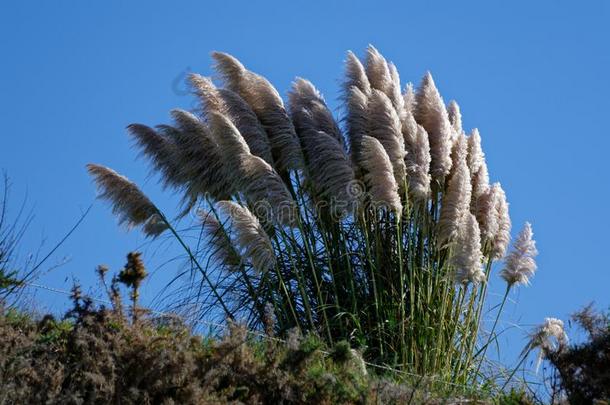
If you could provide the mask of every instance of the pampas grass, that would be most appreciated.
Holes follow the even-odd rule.
[[[361,348],[367,360],[398,367],[407,372],[465,384],[481,381],[486,349],[495,339],[495,325],[487,336],[479,329],[486,305],[488,284],[499,278],[494,263],[503,258],[510,241],[511,224],[506,196],[498,182],[491,185],[479,134],[475,129],[466,137],[458,104],[451,101],[447,108],[429,72],[415,92],[409,83],[402,94],[398,68],[369,46],[363,62],[353,53],[347,53],[341,99],[343,115],[337,121],[317,88],[306,79],[296,78],[288,92],[287,109],[278,91],[262,76],[250,71],[232,55],[216,52],[212,55],[223,86],[196,74],[188,78],[200,104],[195,114],[181,110],[172,110],[173,125],[130,125],[129,130],[142,154],[147,157],[164,186],[173,188],[187,204],[178,220],[194,209],[195,224],[181,232],[129,180],[102,166],[93,165],[88,168],[122,224],[141,227],[151,237],[167,230],[185,251],[189,264],[199,270],[188,278],[182,304],[202,309],[191,316],[239,318],[255,329],[265,327],[271,310],[276,334],[284,335],[292,329],[319,334],[330,343],[345,340]],[[506,260],[502,276],[509,286],[501,305],[495,310],[498,320],[510,289],[529,281],[533,270],[534,243],[527,226]]]

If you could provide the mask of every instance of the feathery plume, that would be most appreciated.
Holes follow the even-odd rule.
[[[475,173],[471,173],[472,193],[471,208],[475,213],[477,210],[478,202],[482,195],[488,191],[490,186],[489,183],[489,176],[486,162],[483,160],[479,168]]]
[[[469,213],[471,198],[471,191],[470,176],[464,155],[456,162],[457,165],[452,172],[446,192],[443,196],[440,216],[439,221],[438,241],[440,246],[443,247],[454,241],[458,235],[462,223],[465,216]]]
[[[453,129],[456,134],[460,134],[464,132],[462,126],[462,117],[459,105],[455,100],[451,100],[447,106],[447,110],[449,121]]]
[[[474,128],[468,138],[468,164],[469,168],[473,174],[476,173],[485,162],[485,155],[482,149],[481,142],[481,138],[478,129]]]
[[[400,117],[405,113],[405,102],[401,92],[400,77],[397,69],[395,65],[391,62],[387,65],[389,66],[390,73],[392,80],[392,85],[390,89],[390,93],[388,96],[392,102],[397,112]]]
[[[298,210],[295,202],[282,179],[274,169],[267,163],[259,157],[252,155],[244,155],[240,160],[240,165],[239,172],[242,177],[240,184],[240,189],[244,194],[248,200],[256,209],[257,216],[264,217],[265,220],[269,220],[268,213],[272,214],[274,220],[280,224],[290,226],[294,226],[298,214]]]
[[[274,164],[272,156],[270,143],[264,128],[246,101],[236,93],[227,89],[218,89],[209,78],[203,77],[197,74],[192,74],[189,78],[195,93],[199,98],[202,104],[204,115],[207,116],[213,112],[220,113],[228,117],[239,131],[245,140],[253,154],[260,157],[272,165]]]
[[[498,224],[498,231],[494,238],[492,252],[492,257],[495,259],[501,259],[505,254],[511,239],[510,233],[511,229],[511,222],[509,214],[509,205],[504,191],[498,183],[497,191],[496,206],[495,205]]]
[[[267,132],[272,149],[274,160],[281,170],[299,169],[303,167],[302,155],[296,134],[292,123],[285,109],[280,95],[267,79],[246,69],[237,59],[227,53],[213,52],[212,57],[216,60],[215,68],[221,74],[228,88],[241,96],[250,106]]]
[[[232,245],[231,241],[223,225],[214,214],[204,209],[199,209],[197,213],[202,225],[204,233],[207,235],[211,248],[210,257],[213,262],[223,265],[230,271],[236,270],[240,263],[240,257]]]
[[[349,91],[347,97],[346,110],[346,115],[345,119],[346,123],[347,133],[350,145],[350,152],[352,159],[352,161],[356,167],[360,166],[361,154],[361,145],[362,139],[367,133],[367,118],[368,100],[366,95],[359,88],[354,86]]]
[[[392,164],[385,150],[382,145],[377,139],[370,136],[364,136],[362,139],[362,165],[366,173],[364,177],[365,181],[369,188],[370,195],[374,204],[378,206],[384,206],[398,213],[402,212],[402,206],[398,190],[398,185],[393,174]]]
[[[547,317],[542,325],[538,326],[530,336],[530,340],[524,349],[521,354],[522,356],[526,354],[530,351],[537,348],[540,350],[538,356],[536,366],[536,371],[537,373],[543,358],[547,356],[549,353],[561,350],[567,345],[569,340],[564,328],[564,323],[560,319]]]
[[[404,140],[401,131],[401,125],[400,120],[389,98],[381,91],[374,89],[371,94],[368,105],[367,118],[368,135],[373,137],[380,141],[384,148],[392,164],[394,175],[399,188],[404,188],[406,178],[405,155]]]
[[[416,94],[416,105],[414,115],[417,122],[424,127],[428,134],[431,152],[431,173],[434,178],[440,180],[449,173],[451,166],[451,141],[454,135],[444,103],[437,89],[429,71],[424,77]]]
[[[529,285],[529,280],[534,274],[537,268],[535,258],[538,253],[535,242],[533,239],[533,232],[530,223],[526,222],[524,227],[513,244],[513,250],[505,257],[505,266],[499,275],[511,286],[520,284]]]
[[[175,109],[170,112],[177,128],[169,126],[161,126],[157,128],[168,136],[172,136],[177,146],[181,168],[181,177],[188,180],[187,193],[186,198],[190,199],[189,205],[193,205],[199,195],[211,194],[216,199],[226,198],[234,192],[233,176],[224,163],[218,146],[208,128],[194,115],[186,111]]]
[[[211,112],[208,116],[208,120],[210,131],[218,147],[219,152],[227,166],[229,166],[231,172],[235,175],[239,176],[238,170],[239,166],[239,162],[244,156],[250,155],[250,150],[248,145],[238,130],[226,116],[216,112]],[[234,182],[240,180],[235,178]]]
[[[481,232],[482,245],[485,246],[489,244],[493,244],[496,236],[499,230],[499,220],[496,207],[497,207],[501,189],[499,183],[495,183],[481,194],[476,201],[475,213]]]
[[[393,81],[389,66],[386,60],[374,46],[370,45],[367,48],[366,55],[365,70],[372,89],[376,89],[389,96],[392,94]]]
[[[428,135],[423,127],[417,124],[410,111],[407,111],[404,115],[402,122],[402,132],[405,145],[406,155],[405,160],[410,196],[416,200],[423,201],[429,196],[431,178],[429,172],[431,159],[428,139]]]
[[[359,59],[355,55],[352,51],[348,51],[345,66],[345,74],[346,78],[343,85],[343,89],[346,96],[349,94],[352,87],[356,87],[358,89],[365,95],[371,94],[371,85],[364,67]]]
[[[340,213],[351,210],[354,202],[354,196],[350,194],[348,187],[354,180],[354,173],[348,157],[339,143],[331,136],[322,131],[317,131],[313,129],[308,129],[299,133],[303,147],[308,175],[312,182],[317,192],[321,197],[329,199],[333,205],[333,209],[339,209]]]
[[[140,124],[130,124],[127,128],[130,134],[134,139],[137,145],[141,150],[140,154],[146,156],[155,170],[161,173],[164,188],[170,186],[177,188],[183,186],[185,181],[181,176],[180,167],[179,162],[177,158],[178,154],[177,146],[173,140],[159,133],[150,127]]]
[[[97,164],[88,164],[87,167],[89,173],[93,178],[100,192],[99,198],[106,200],[111,203],[113,212],[118,218],[120,224],[126,224],[130,228],[143,224],[143,232],[148,236],[155,237],[161,234],[167,227],[155,205],[148,199],[135,183],[111,169]]]
[[[405,112],[410,112],[413,114],[415,110],[416,101],[415,96],[413,85],[410,81],[409,83],[406,84],[402,97],[403,97],[404,105]]]
[[[450,180],[454,173],[457,169],[457,165],[462,161],[466,162],[470,174],[471,173],[470,168],[467,163],[468,161],[468,142],[466,138],[466,135],[462,132],[455,140],[452,145],[452,149],[451,156],[452,163],[450,171],[447,179]]]
[[[288,94],[289,100],[289,109],[297,134],[306,130],[315,130],[324,132],[328,135],[333,137],[340,145],[344,144],[343,136],[332,114],[328,108],[322,96],[312,83],[307,80],[298,77],[293,83],[291,89]]]
[[[216,206],[231,219],[232,226],[231,231],[235,236],[235,243],[242,252],[244,257],[248,259],[256,270],[263,272],[274,266],[275,262],[275,258],[270,239],[264,230],[257,218],[246,208],[232,201],[219,201]]]
[[[455,269],[454,275],[456,282],[464,284],[472,283],[477,284],[485,280],[485,274],[481,268],[482,259],[479,227],[476,219],[473,214],[467,212],[464,221],[464,225],[458,235],[454,253],[451,259],[452,264]]]

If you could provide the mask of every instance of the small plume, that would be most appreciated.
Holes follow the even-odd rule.
[[[197,213],[202,225],[204,233],[208,236],[208,242],[210,243],[211,249],[210,257],[213,262],[227,267],[229,271],[237,270],[237,268],[240,264],[240,259],[239,255],[231,244],[231,241],[224,227],[213,213],[203,209],[199,209]]]
[[[545,318],[544,323],[536,328],[533,333],[530,334],[530,340],[522,352],[522,356],[537,348],[540,350],[537,360],[536,369],[537,373],[543,359],[550,353],[562,350],[568,344],[569,340],[564,328],[564,323],[560,319],[547,317],[549,318]]]
[[[250,106],[267,132],[272,149],[274,160],[281,170],[299,169],[303,167],[302,155],[293,125],[285,109],[280,95],[267,79],[246,69],[237,59],[225,53],[215,52],[211,55],[216,60],[215,68],[223,78],[228,89],[240,95]]]
[[[308,129],[299,133],[303,147],[308,175],[320,196],[328,199],[333,203],[334,207],[340,209],[341,212],[350,211],[354,202],[354,197],[349,192],[348,187],[354,180],[354,173],[348,157],[339,143],[331,136],[322,131],[317,131],[313,129]]]
[[[398,191],[398,187],[393,172],[392,164],[385,150],[380,142],[375,138],[368,136],[364,136],[362,140],[362,165],[366,173],[364,178],[369,190],[370,195],[374,204],[378,206],[384,206],[393,211],[398,213],[402,212],[402,205]]]
[[[221,201],[217,203],[217,207],[231,219],[232,226],[231,230],[235,237],[236,244],[242,252],[243,257],[247,258],[255,269],[261,272],[265,272],[275,265],[275,257],[270,240],[257,218],[245,207],[231,201]]]
[[[384,148],[392,164],[394,176],[398,185],[402,189],[405,183],[406,178],[405,155],[406,155],[401,127],[400,119],[389,98],[381,91],[374,89],[369,99],[367,121],[368,135],[373,137],[380,141]]]
[[[457,161],[457,165],[454,169],[448,185],[446,193],[443,196],[439,223],[438,242],[441,247],[447,246],[456,239],[465,216],[469,213],[471,198],[471,193],[470,174],[464,157]]]
[[[513,244],[513,250],[505,257],[505,266],[499,275],[511,286],[520,284],[525,285],[529,285],[529,280],[534,274],[537,268],[535,258],[538,253],[535,242],[533,239],[533,232],[530,223],[526,222],[524,227]]]
[[[428,135],[423,127],[417,124],[411,113],[407,111],[404,116],[402,123],[402,132],[405,145],[406,155],[405,160],[409,189],[409,193],[412,198],[419,201],[425,201],[430,192],[430,184],[431,178],[429,172],[431,159],[429,146]]]
[[[455,246],[455,250],[451,259],[452,264],[455,270],[454,276],[456,282],[463,284],[473,283],[477,284],[485,280],[485,274],[481,268],[482,259],[479,227],[476,219],[473,214],[467,212],[464,220],[464,224],[458,235]]]
[[[509,207],[504,190],[498,185],[496,204],[496,213],[498,224],[498,231],[495,236],[492,251],[492,257],[495,259],[501,259],[505,254],[511,239],[510,233],[511,229],[511,222],[509,214]]]
[[[307,80],[298,77],[293,83],[291,90],[288,95],[289,99],[289,109],[297,134],[306,130],[314,130],[324,132],[335,139],[340,145],[344,144],[343,136],[332,114],[328,108],[322,96],[312,83]]]
[[[416,102],[416,98],[413,86],[414,85],[410,82],[406,84],[402,97],[403,97],[404,105],[405,112],[409,112],[414,114],[415,110]]]
[[[449,121],[453,129],[456,134],[460,134],[464,132],[462,126],[462,117],[459,105],[455,100],[451,100],[447,106],[447,110]]]
[[[343,89],[346,96],[351,92],[352,87],[356,87],[358,89],[365,95],[369,95],[371,91],[371,86],[364,67],[360,61],[352,51],[348,51],[345,66],[345,74],[346,78],[343,85]]]
[[[435,85],[431,74],[428,72],[424,77],[416,94],[416,105],[414,115],[417,122],[424,127],[428,134],[431,152],[431,173],[434,178],[440,180],[446,176],[449,172],[451,167],[451,141],[454,135],[444,103]]]
[[[192,74],[189,78],[195,93],[201,101],[204,114],[206,117],[213,112],[219,113],[228,117],[239,131],[248,145],[252,153],[260,157],[273,166],[273,161],[270,143],[264,128],[246,101],[236,93],[227,89],[218,89],[209,78],[206,78],[196,74]]]
[[[155,205],[148,199],[135,183],[111,169],[97,164],[88,164],[87,167],[89,173],[93,178],[100,192],[99,198],[104,199],[111,203],[113,212],[118,218],[120,224],[125,224],[130,228],[141,225],[143,225],[143,231],[147,236],[154,237],[159,235],[168,228],[166,224]]]

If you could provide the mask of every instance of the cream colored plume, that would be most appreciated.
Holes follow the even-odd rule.
[[[410,197],[419,201],[425,201],[430,192],[430,184],[431,178],[429,172],[431,159],[429,146],[428,135],[423,127],[417,124],[410,111],[407,111],[404,115],[402,122],[402,132],[405,145],[406,154],[405,161]]]
[[[393,172],[392,164],[382,144],[376,139],[370,136],[364,136],[362,140],[362,166],[366,173],[364,178],[372,201],[376,206],[385,207],[398,213],[402,213],[402,205],[398,191],[398,187]]]
[[[498,185],[498,196],[496,200],[496,212],[498,223],[498,231],[495,236],[492,251],[492,257],[496,259],[501,259],[505,254],[511,239],[510,233],[511,229],[511,222],[509,214],[509,207],[504,190]]]
[[[438,239],[439,246],[444,247],[455,241],[465,216],[469,214],[471,198],[471,190],[470,175],[464,155],[456,162],[457,166],[454,168],[445,193],[442,198],[442,204],[440,213]]]
[[[303,160],[298,140],[292,122],[285,109],[282,99],[277,91],[268,80],[261,76],[248,70],[234,57],[225,53],[215,52],[211,55],[216,61],[215,68],[222,76],[228,89],[233,91],[240,95],[250,106],[267,132],[272,149],[274,160],[281,171],[287,170],[303,168]]]
[[[424,77],[416,94],[416,104],[414,116],[417,122],[425,128],[428,134],[431,152],[431,173],[433,177],[438,180],[442,180],[449,172],[451,168],[451,150],[453,134],[454,132],[452,127],[443,101],[435,85],[431,74],[428,72]]]
[[[376,48],[371,45],[368,45],[366,53],[365,70],[372,89],[376,89],[384,93],[389,96],[392,91],[393,82],[391,73],[387,61],[379,52]]]
[[[257,270],[261,272],[267,271],[275,265],[275,257],[271,242],[259,221],[248,209],[232,201],[221,201],[216,204],[219,210],[229,217],[231,221],[231,233],[234,237],[235,243],[244,258],[250,261],[253,267]]]
[[[346,78],[343,84],[344,97],[347,98],[353,86],[360,90],[363,94],[368,96],[371,91],[371,86],[364,67],[359,59],[355,55],[352,51],[348,51],[345,63],[345,74]]]
[[[468,141],[465,134],[462,132],[456,138],[452,145],[452,149],[451,156],[452,164],[448,179],[451,179],[454,173],[457,169],[459,162],[464,161],[468,165]],[[470,167],[468,167],[469,173],[473,173],[470,171]]]
[[[477,284],[485,280],[485,273],[481,270],[482,260],[480,234],[479,226],[476,219],[473,214],[467,212],[465,216],[463,226],[458,235],[451,260],[454,270],[455,281],[462,284],[472,283]]]
[[[451,100],[447,106],[447,111],[449,120],[455,133],[459,135],[463,132],[462,123],[462,117],[459,105],[455,100]]]
[[[481,194],[477,199],[475,214],[479,223],[481,234],[481,238],[483,246],[490,244],[493,245],[494,241],[499,230],[499,219],[497,211],[497,207],[500,196],[501,188],[499,183],[495,183]]]
[[[240,263],[240,258],[238,253],[233,247],[229,236],[224,227],[220,222],[214,213],[200,208],[197,213],[202,225],[204,233],[207,235],[209,244],[211,245],[210,259],[215,263],[225,267],[230,271],[236,270]]]
[[[216,112],[211,112],[208,116],[208,122],[210,130],[218,147],[219,152],[222,157],[224,162],[229,168],[233,176],[241,176],[239,169],[240,161],[243,157],[251,154],[248,145],[238,130],[226,116]],[[239,181],[239,178],[234,178],[233,182]]]
[[[317,131],[313,129],[307,129],[299,133],[304,152],[308,176],[319,194],[330,201],[334,209],[341,213],[352,210],[354,203],[354,197],[350,192],[349,187],[355,181],[354,172],[349,159],[342,147],[334,138],[322,131]]]
[[[406,178],[405,155],[404,139],[401,130],[401,126],[400,119],[389,98],[381,91],[374,89],[369,99],[367,113],[367,134],[379,140],[383,146],[389,158],[393,168],[393,173],[399,188],[404,189]]]
[[[230,90],[217,88],[209,78],[205,78],[197,74],[192,74],[189,78],[194,91],[200,99],[203,108],[203,112],[206,117],[213,112],[219,113],[227,116],[239,131],[247,143],[252,153],[260,157],[272,165],[274,164],[272,156],[270,143],[264,128],[246,101],[236,93]]]
[[[476,173],[485,162],[485,155],[482,149],[481,142],[481,138],[478,129],[474,128],[468,138],[468,166],[472,173]]]
[[[391,61],[388,65],[389,67],[390,73],[392,80],[392,85],[390,89],[390,93],[388,96],[392,102],[398,114],[401,118],[405,111],[405,102],[401,92],[400,76],[396,67]]]
[[[412,114],[416,113],[415,112],[415,107],[416,103],[415,94],[413,86],[414,85],[410,82],[406,84],[402,97],[403,97],[404,105],[405,112],[409,112]]]
[[[538,253],[535,242],[533,239],[533,232],[530,224],[526,222],[524,227],[513,244],[513,248],[505,258],[505,265],[500,274],[503,279],[511,286],[520,284],[529,285],[529,280],[534,274],[537,268],[535,258]]]
[[[135,183],[111,169],[97,164],[88,164],[87,167],[89,173],[93,178],[100,192],[99,198],[104,199],[111,203],[113,212],[118,218],[120,224],[125,224],[130,228],[141,225],[145,234],[151,237],[155,237],[159,235],[168,228],[167,224],[156,207],[144,194]]]
[[[328,108],[322,96],[312,83],[307,80],[298,77],[293,83],[290,92],[288,93],[290,114],[294,124],[297,133],[308,130],[312,130],[321,131],[334,138],[340,145],[344,144],[343,136],[331,112]]]
[[[253,155],[243,156],[240,160],[240,165],[239,172],[242,177],[240,184],[240,189],[249,201],[254,207],[257,216],[263,217],[267,220],[272,220],[282,225],[294,226],[297,220],[298,210],[295,202],[282,179],[272,167],[259,157]]]

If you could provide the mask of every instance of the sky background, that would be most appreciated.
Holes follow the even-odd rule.
[[[464,129],[480,128],[492,181],[500,181],[507,192],[515,234],[526,220],[532,223],[539,249],[538,270],[531,287],[512,292],[505,322],[516,322],[526,329],[547,316],[563,317],[594,300],[601,309],[610,306],[610,274],[607,257],[610,220],[605,208],[610,200],[608,101],[610,90],[610,8],[605,1],[429,1],[425,2],[349,1],[231,1],[131,2],[3,1],[0,10],[0,167],[7,171],[13,182],[13,209],[26,194],[35,216],[20,251],[24,255],[36,249],[44,239],[43,253],[63,236],[95,198],[95,190],[85,170],[86,162],[104,163],[136,181],[162,209],[176,213],[177,198],[162,191],[126,135],[125,127],[134,121],[151,125],[169,122],[169,109],[195,106],[183,83],[188,71],[212,75],[210,52],[216,49],[234,54],[250,69],[266,76],[284,96],[296,75],[309,79],[322,91],[331,107],[335,108],[347,49],[361,56],[369,42],[397,65],[403,82],[417,82],[430,69],[445,100],[456,99],[462,108]],[[69,260],[41,277],[39,283],[68,290],[75,278],[87,288],[95,288],[94,266],[103,263],[118,271],[124,263],[126,253],[139,247],[151,269],[157,269],[146,285],[143,299],[148,305],[176,271],[176,265],[163,265],[173,248],[146,244],[141,234],[120,229],[106,204],[97,201],[84,222],[47,265]],[[42,291],[37,293],[38,308],[58,311],[66,306],[66,297]],[[523,347],[524,330],[516,330],[506,335],[508,360]],[[491,294],[500,294],[505,284],[492,276]]]

